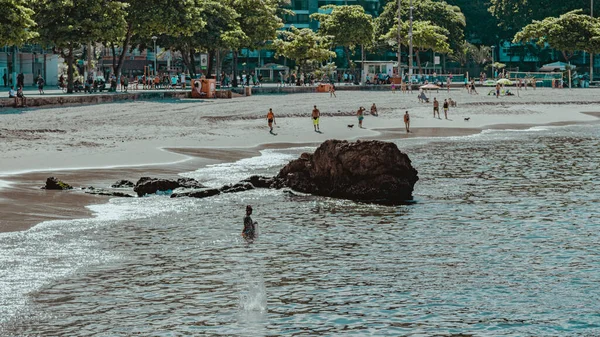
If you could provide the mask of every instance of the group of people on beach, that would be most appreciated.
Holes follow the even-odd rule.
[[[321,113],[315,104],[311,113],[311,118],[313,123],[313,127],[315,132],[321,133],[320,128],[320,119]],[[273,130],[275,124],[276,126],[275,115],[272,108],[270,108],[266,116],[270,134],[276,135]],[[358,121],[359,128],[363,128],[363,121],[365,117],[365,113],[366,109],[362,106],[360,106],[357,111],[356,114]],[[409,132],[410,121],[410,117],[408,111],[406,111],[404,116],[404,120],[405,126],[407,133]],[[374,102],[370,109],[370,114],[377,117],[379,116],[376,104]],[[350,127],[354,127],[354,123],[347,126]]]
[[[445,117],[445,119],[448,119],[448,115],[449,109],[452,106],[456,106],[456,103],[450,98],[448,99],[444,99],[443,105],[442,105]],[[434,97],[433,102],[433,117],[436,118],[436,112],[437,114],[437,118],[441,119],[439,109],[440,102],[438,101],[436,97]]]

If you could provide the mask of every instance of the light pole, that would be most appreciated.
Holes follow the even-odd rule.
[[[403,0],[398,0],[398,16],[397,20],[398,26],[398,30],[397,35],[398,33],[398,39],[397,41],[398,45],[398,53],[397,57],[398,61],[397,71],[400,78],[402,78],[401,65],[401,1]]]
[[[409,7],[409,58],[408,62],[410,82],[412,86],[413,64],[413,11],[412,0],[410,0]]]
[[[594,56],[593,52],[590,52],[590,82],[593,81],[593,75],[594,71],[593,66],[594,68]],[[591,0],[591,16],[593,19],[594,15],[594,0]]]
[[[491,46],[492,56],[492,73],[491,75],[492,79],[495,79],[495,68],[494,64],[495,62],[495,45],[493,45]]]
[[[157,53],[156,46],[157,36],[152,36],[152,39],[154,43],[154,75],[158,74],[157,73]]]

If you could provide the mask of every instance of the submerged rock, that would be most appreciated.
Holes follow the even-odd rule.
[[[118,197],[135,197],[135,195],[118,191],[113,191],[99,188],[95,188],[91,186],[86,188],[82,188],[84,192],[84,193],[88,194],[97,195],[107,196]]]
[[[55,177],[50,177],[48,178],[47,178],[45,186],[42,187],[42,189],[51,190],[66,190],[74,188],[70,185],[61,181]]]
[[[361,141],[353,142],[334,140],[328,140],[320,145],[313,154],[303,153],[300,158],[292,161],[283,168],[275,178],[275,187],[285,186],[297,191],[310,194],[368,202],[387,204],[397,204],[412,199],[413,186],[418,180],[417,171],[412,167],[411,162],[407,155],[401,152],[394,143],[379,141]]]
[[[220,194],[222,192],[218,189],[212,188],[208,188],[206,189],[196,189],[189,191],[176,192],[172,194],[171,193],[171,198],[184,197],[204,198]]]
[[[128,180],[120,180],[111,185],[112,188],[129,188],[134,187],[135,184],[132,182]]]
[[[165,191],[174,190],[181,187],[186,188],[193,188],[197,189],[206,187],[194,179],[190,178],[180,178],[176,180],[162,179],[146,177],[143,177],[138,180],[134,187],[134,190],[138,196],[143,196],[147,194],[153,194],[159,191]]]

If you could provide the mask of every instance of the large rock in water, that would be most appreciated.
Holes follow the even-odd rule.
[[[153,194],[159,191],[171,191],[177,188],[189,188],[200,189],[206,187],[194,179],[190,178],[180,178],[176,180],[162,179],[153,178],[147,177],[141,177],[134,186],[134,190],[139,196],[143,196],[147,194]]]
[[[379,141],[361,141],[353,142],[334,140],[328,140],[320,145],[313,154],[303,153],[300,158],[290,162],[281,170],[276,178],[275,187],[286,186],[296,191],[318,195],[367,202],[387,204],[398,204],[412,199],[413,186],[418,180],[417,171],[412,167],[411,162],[407,155],[401,152],[394,143]]]

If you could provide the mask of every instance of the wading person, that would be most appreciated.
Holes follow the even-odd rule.
[[[257,222],[253,221],[251,217],[249,216],[251,215],[253,210],[251,206],[249,204],[246,208],[246,215],[244,218],[244,227],[241,236],[248,241],[252,241],[258,237],[257,226]]]

